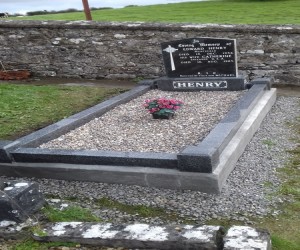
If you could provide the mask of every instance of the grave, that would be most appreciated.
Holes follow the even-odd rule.
[[[0,152],[4,157],[0,161],[0,175],[15,176],[26,176],[44,178],[90,181],[135,185],[183,190],[184,189],[196,190],[209,193],[219,193],[229,174],[234,168],[237,161],[247,145],[276,100],[276,89],[271,89],[272,79],[266,78],[256,79],[249,83],[242,76],[238,76],[236,53],[236,41],[232,39],[210,38],[193,38],[162,43],[162,51],[167,77],[142,81],[130,91],[114,97],[95,106],[12,142],[0,142]],[[193,145],[187,145],[180,153],[135,152],[122,152],[118,151],[92,150],[43,149],[38,146],[70,131],[102,115],[106,112],[143,94],[154,88],[167,91],[238,91],[248,89],[227,114],[211,131],[204,139]]]

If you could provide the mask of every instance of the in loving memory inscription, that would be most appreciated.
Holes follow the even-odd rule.
[[[208,38],[192,38],[190,39],[186,39],[175,41],[166,42],[161,44],[162,48],[164,64],[166,71],[168,77],[177,77],[181,78],[194,77],[238,77],[236,54],[236,39]]]

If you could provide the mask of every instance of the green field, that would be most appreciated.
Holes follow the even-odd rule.
[[[92,11],[93,20],[98,21],[134,21],[157,22],[178,22],[201,23],[237,24],[300,24],[300,0],[286,0],[276,1],[272,0],[266,1],[251,0],[247,1],[228,0],[226,1],[208,1],[190,2],[171,4],[166,4],[147,6],[132,6],[119,9],[105,9]],[[53,14],[25,17],[16,19],[33,20],[85,20],[84,12],[74,12],[68,13]]]

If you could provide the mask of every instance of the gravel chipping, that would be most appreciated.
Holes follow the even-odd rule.
[[[252,224],[249,218],[270,215],[275,217],[281,210],[277,207],[285,200],[277,195],[270,195],[278,190],[281,182],[276,173],[276,169],[283,167],[289,158],[288,150],[296,147],[296,142],[290,139],[296,136],[294,132],[287,122],[295,122],[300,115],[299,107],[300,97],[286,97],[280,96],[249,144],[237,163],[236,167],[227,180],[221,194],[217,195],[206,194],[196,191],[179,191],[126,185],[71,181],[40,179],[28,179],[38,182],[43,193],[62,199],[61,202],[71,202],[62,200],[66,197],[77,197],[76,203],[83,207],[91,209],[94,213],[105,221],[112,221],[116,223],[131,222],[143,222],[155,224],[173,223],[174,224],[186,222],[184,218],[201,224],[210,219],[217,219],[221,218],[241,221],[246,224]],[[108,198],[129,205],[143,205],[162,208],[168,213],[176,213],[178,218],[174,220],[158,217],[146,218],[114,209],[100,208],[94,201],[103,197]],[[151,123],[147,116],[145,115],[145,124]],[[207,107],[207,102],[199,106]],[[182,115],[178,114],[177,119]]]
[[[225,115],[228,111],[241,96],[245,92],[239,91],[222,91],[212,92],[208,91],[194,92],[169,92],[157,90],[152,90],[125,104],[119,106],[99,117],[72,131],[58,138],[44,144],[40,145],[40,148],[65,149],[78,149],[123,151],[152,152],[159,152],[178,153],[188,145],[192,145],[202,140]],[[147,99],[159,98],[160,97],[171,98],[183,101],[184,105],[176,113],[174,119],[167,120],[153,119],[151,114],[143,107],[143,102]]]

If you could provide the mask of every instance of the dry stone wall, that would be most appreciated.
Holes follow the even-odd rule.
[[[256,77],[275,77],[275,83],[284,84],[300,85],[300,26],[242,25],[192,24],[166,24],[137,22],[133,23],[72,21],[34,21],[0,20],[0,59],[7,69],[18,69],[23,68],[31,70],[35,77],[49,76],[97,79],[118,79],[155,78],[165,75],[160,47],[160,43],[180,39],[199,37],[208,37],[237,39],[238,62],[239,74],[252,79]]]

